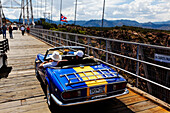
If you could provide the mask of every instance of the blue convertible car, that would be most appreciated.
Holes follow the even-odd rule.
[[[80,46],[63,46],[61,47],[57,47],[49,49],[47,51],[45,55],[39,54],[38,54],[36,59],[35,62],[35,68],[36,76],[40,78],[43,83],[45,84],[46,88],[46,90],[47,102],[50,107],[53,104],[57,104],[60,106],[68,106],[82,104],[92,102],[99,101],[107,99],[126,94],[128,93],[126,86],[127,83],[125,79],[110,67],[105,64],[102,63],[93,59],[94,58],[89,58],[84,56],[81,60],[77,61],[75,58],[74,52],[81,50],[85,53],[85,48]],[[63,61],[59,62],[56,67],[44,68],[40,68],[39,65],[43,62],[49,60],[48,57],[53,51],[58,51],[62,57]]]

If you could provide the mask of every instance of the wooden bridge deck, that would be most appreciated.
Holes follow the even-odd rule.
[[[47,105],[45,96],[40,84],[38,80],[36,79],[34,71],[34,60],[36,56],[37,53],[45,53],[46,49],[50,47],[42,42],[41,42],[33,37],[25,35],[26,36],[21,36],[21,33],[19,31],[15,31],[14,34],[14,39],[9,39],[10,45],[10,50],[8,53],[8,64],[13,67],[12,71],[7,78],[4,78],[0,79],[0,113],[18,113],[22,112],[33,113],[47,113],[51,112],[48,107]],[[149,100],[130,90],[130,94],[122,96],[104,101],[75,106],[70,107],[66,107],[66,109],[62,110],[58,109],[55,111],[63,113],[65,112],[78,113],[82,112],[109,113],[131,113],[135,112],[144,113],[168,113],[169,111],[163,108],[157,104]],[[1,34],[0,38],[2,38]]]

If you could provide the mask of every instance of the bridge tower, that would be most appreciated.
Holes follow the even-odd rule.
[[[0,28],[2,25],[2,7],[1,0],[0,1]]]
[[[3,12],[1,0],[0,1],[0,28],[3,24],[3,19],[5,19],[5,16]]]
[[[29,26],[30,22],[29,14],[31,14],[32,25],[35,25],[34,20],[33,11],[32,4],[32,0],[21,0],[21,3],[17,2],[19,1],[13,0],[7,0],[2,3],[1,0],[0,1],[0,25],[3,26],[1,25],[5,22],[3,22],[3,17],[5,20],[5,14],[4,16],[3,10],[4,8],[11,9],[21,9],[21,12],[19,18],[19,22],[21,22],[21,18],[23,18],[23,22],[21,23],[25,24],[23,25],[28,24]],[[27,17],[27,23],[25,21],[25,17]],[[26,7],[26,12],[27,16],[25,14],[25,9]]]
[[[34,24],[33,7],[32,7],[32,0],[22,0],[22,2],[21,2],[21,14],[20,14],[20,17],[19,20],[21,20],[21,18],[23,14],[23,24],[25,25],[25,6],[27,11],[27,24],[29,25],[30,21],[29,21],[29,15],[30,13],[29,13],[29,8],[31,12],[32,25],[35,25],[35,23]],[[25,2],[26,1],[26,2]],[[26,4],[25,4],[26,3]]]

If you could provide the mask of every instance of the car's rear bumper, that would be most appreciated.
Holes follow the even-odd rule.
[[[69,106],[83,104],[93,102],[104,100],[112,98],[119,96],[124,95],[129,93],[130,92],[126,89],[123,93],[111,96],[103,98],[102,98],[91,100],[79,102],[69,103],[65,104],[60,101],[52,94],[51,95],[52,99],[53,97],[54,102],[60,106]]]

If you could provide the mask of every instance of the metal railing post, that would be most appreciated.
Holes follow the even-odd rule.
[[[87,52],[88,56],[90,53],[90,49],[89,48],[91,41],[90,37],[88,37],[88,47]]]
[[[38,34],[38,38],[39,40],[41,36],[40,32],[41,34],[40,30],[41,32],[40,28],[37,33]]]
[[[48,43],[49,43],[48,36],[48,31],[44,31],[47,32],[45,34],[47,42]]]
[[[75,34],[75,42],[76,42],[75,46],[77,46],[78,38],[77,34],[76,36]]]
[[[66,46],[68,46],[68,42],[69,36],[70,35],[66,34]]]
[[[136,66],[136,75],[139,75],[139,61],[137,61]],[[137,55],[137,60],[139,60],[139,50],[140,46],[138,44],[137,47],[137,53],[136,57]],[[138,85],[139,80],[140,79],[136,78],[136,87],[138,87],[139,83]]]
[[[56,48],[56,32],[54,32],[54,42]]]
[[[52,30],[51,32],[50,30],[50,40],[52,45],[54,45],[53,42]]]
[[[148,80],[149,78],[147,67],[147,64],[143,63],[142,62],[143,66],[143,67],[145,75],[145,76]],[[143,47],[141,45],[139,49],[140,51],[141,57],[141,61],[142,59],[144,62],[144,58]],[[152,94],[152,90],[151,85],[148,81],[147,84],[147,88],[149,93]]]
[[[62,33],[61,32],[59,37],[60,37],[59,43],[61,44]]]
[[[108,51],[108,40],[106,40],[106,51]],[[108,52],[106,52],[106,61],[108,64]]]
[[[50,33],[51,32],[47,31],[48,43],[51,44],[49,33],[50,35]]]
[[[111,54],[112,61],[113,65],[116,65],[116,60],[115,56],[114,56]],[[109,40],[108,42],[108,50],[109,48],[112,53],[112,48]]]
[[[43,36],[42,37],[45,42],[44,31],[45,30],[42,30],[42,34]]]
[[[43,29],[41,29],[41,38],[43,41]]]

